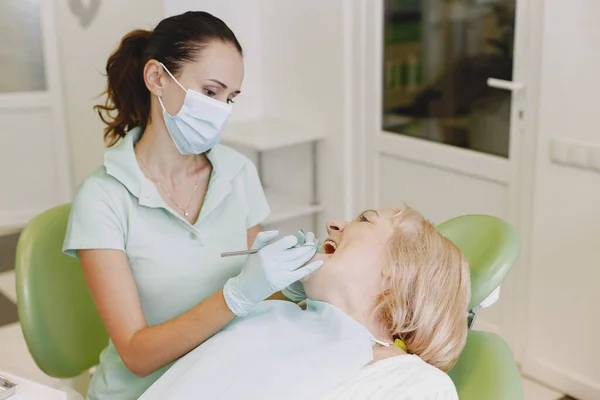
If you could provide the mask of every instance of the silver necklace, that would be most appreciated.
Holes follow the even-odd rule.
[[[189,218],[189,209],[192,202],[194,198],[199,185],[200,179],[200,174],[198,169],[198,165],[197,156],[195,159],[196,168],[196,172],[198,176],[191,196],[186,207],[184,208],[179,205],[172,197],[166,189],[161,184],[160,180],[156,179],[149,168],[147,167],[138,154],[138,159],[142,165],[148,172],[153,182],[157,183],[159,187],[162,191],[168,198],[172,204],[176,206],[183,214],[185,218]]]

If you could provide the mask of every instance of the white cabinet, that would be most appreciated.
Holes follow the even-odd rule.
[[[309,216],[312,220],[312,225],[309,229],[313,231],[318,230],[317,221],[318,214],[322,212],[324,208],[319,197],[319,156],[318,145],[324,140],[324,136],[313,129],[302,127],[295,123],[283,120],[263,119],[265,120],[246,121],[228,126],[224,135],[222,143],[243,151],[250,151],[255,161],[272,213],[268,219],[263,225],[267,228],[275,227],[287,221]],[[278,162],[269,162],[266,158],[269,154],[307,144],[310,148],[310,158],[301,163],[286,162],[285,158],[279,157]],[[309,170],[308,178],[294,184],[289,179],[293,168],[303,168]],[[270,182],[265,179],[266,170],[275,171]]]

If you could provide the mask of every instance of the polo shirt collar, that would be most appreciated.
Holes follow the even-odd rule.
[[[130,130],[125,137],[113,147],[107,150],[104,157],[104,163],[107,173],[124,185],[131,194],[137,198],[140,205],[155,208],[164,208],[172,212],[172,208],[165,203],[153,182],[148,179],[141,170],[134,152],[134,147],[141,136],[142,130],[139,126]],[[224,150],[220,144],[207,153],[207,157],[212,165],[212,171],[207,192],[198,221],[199,222],[206,216],[211,213],[231,190],[231,181],[243,167],[243,163],[238,160],[229,160],[222,156]]]
[[[134,146],[140,138],[142,132],[141,128],[133,128],[128,132],[126,136],[122,139],[114,146],[106,151],[104,157],[104,165],[108,174],[112,176],[124,185],[131,194],[138,198],[141,198],[142,189],[142,185],[145,178],[138,164],[134,151]]]

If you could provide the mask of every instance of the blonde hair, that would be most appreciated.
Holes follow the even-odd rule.
[[[402,339],[406,345],[408,353],[417,355],[428,363],[444,371],[448,371],[454,365],[466,343],[467,331],[467,309],[470,297],[470,287],[469,266],[461,250],[449,240],[436,231],[435,227],[419,213],[409,207],[405,208],[393,217],[395,232],[390,240],[389,253],[390,266],[384,269],[384,275],[388,282],[388,288],[378,298],[376,311],[381,321],[394,337]]]

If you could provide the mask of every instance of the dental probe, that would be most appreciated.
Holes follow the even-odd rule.
[[[227,257],[243,255],[249,255],[257,253],[260,249],[251,249],[247,250],[237,251],[227,252],[221,253],[221,257]],[[294,247],[292,248],[307,247],[313,247],[317,244],[313,243],[306,243],[308,244],[292,246]]]

